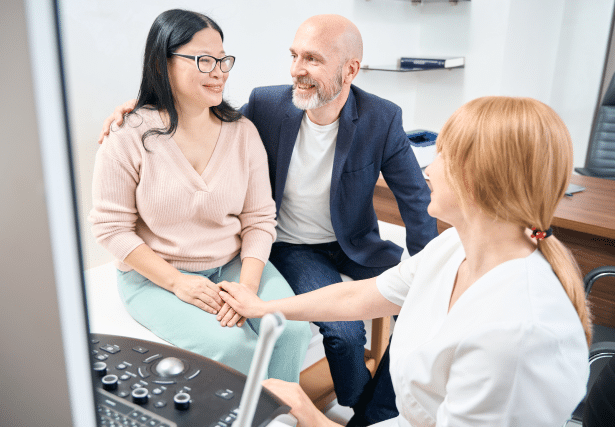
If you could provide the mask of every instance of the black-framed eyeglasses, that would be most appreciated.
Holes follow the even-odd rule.
[[[235,60],[235,56],[226,56],[222,58],[217,58],[210,55],[202,55],[196,56],[174,53],[171,54],[174,55],[194,60],[196,64],[198,70],[202,73],[208,73],[214,70],[217,64],[220,63],[220,68],[223,73],[228,73],[232,68],[234,64]]]

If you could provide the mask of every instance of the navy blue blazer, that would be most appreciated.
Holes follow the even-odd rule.
[[[380,238],[376,214],[373,205],[374,188],[381,172],[389,187],[395,195],[406,230],[407,247],[411,255],[419,251],[437,234],[436,221],[427,214],[430,193],[402,126],[402,111],[397,105],[364,91],[353,85],[341,113],[334,158],[330,196],[330,211],[332,224],[337,240],[345,254],[358,264],[369,267],[382,267],[395,265],[399,262],[403,249],[389,241],[384,241]],[[292,87],[288,85],[256,88],[252,91],[249,102],[242,107],[241,112],[254,123],[267,151],[272,191],[278,214],[280,208],[291,157],[304,112],[292,105]]]

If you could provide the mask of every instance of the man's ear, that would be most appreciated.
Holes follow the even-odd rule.
[[[345,68],[344,77],[344,83],[350,84],[357,76],[360,69],[360,60],[354,58],[347,61]]]

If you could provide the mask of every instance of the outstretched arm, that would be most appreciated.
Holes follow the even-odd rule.
[[[115,122],[119,126],[123,123],[124,115],[129,113],[134,110],[137,101],[136,99],[132,99],[117,107],[115,109],[111,116],[107,117],[103,123],[103,128],[100,134],[97,142],[101,145],[106,135],[107,136],[109,134],[112,123]]]
[[[224,284],[220,293],[221,298],[231,306],[238,313],[247,318],[261,317],[268,313],[279,311],[289,320],[315,321],[344,321],[368,319],[382,317],[399,314],[401,307],[387,300],[379,291],[376,285],[376,278],[352,282],[343,282],[335,284],[304,294],[279,300],[263,301],[241,284],[229,283]]]

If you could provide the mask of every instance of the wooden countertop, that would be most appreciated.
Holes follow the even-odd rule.
[[[586,187],[584,191],[565,197],[560,203],[555,213],[552,225],[559,227],[604,237],[615,239],[615,181],[601,178],[574,175],[571,179],[572,183]]]
[[[555,213],[553,226],[612,239],[615,239],[615,181],[578,175],[573,175],[571,179],[572,183],[586,187],[584,191],[565,197],[560,203]],[[376,185],[375,192],[375,204],[377,213],[380,220],[403,225],[396,203],[390,204],[391,199],[395,203],[394,196],[381,176]],[[382,204],[381,200],[387,200],[390,202]]]

